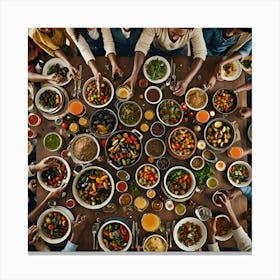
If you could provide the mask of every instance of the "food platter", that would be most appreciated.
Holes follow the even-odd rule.
[[[250,165],[247,162],[243,161],[234,161],[228,168],[227,173],[227,177],[229,181],[233,186],[238,187],[248,186],[251,182],[252,178],[252,169]]]
[[[47,61],[43,67],[42,74],[45,75],[49,75],[58,71],[55,71],[55,69],[51,69],[56,65],[59,65],[59,68],[56,69],[57,70],[59,69],[59,74],[63,73],[64,78],[65,77],[64,81],[57,83],[55,81],[51,80],[49,82],[54,85],[63,86],[67,85],[70,81],[71,81],[72,77],[71,73],[65,62],[62,59],[58,58],[51,58],[51,59]],[[61,72],[62,70],[62,68],[64,68],[63,72]]]
[[[238,79],[242,72],[242,68],[240,62],[237,60],[229,63],[228,62],[225,66],[224,64],[221,75],[221,78],[226,81],[233,81],[237,79]]]
[[[202,247],[206,241],[207,237],[207,231],[206,227],[203,222],[202,223],[199,219],[192,217],[187,217],[178,221],[175,226],[173,232],[173,237],[176,244],[181,250],[186,251],[195,251]],[[180,237],[178,235],[178,230],[180,234],[183,225],[186,225],[186,223],[194,227],[193,230],[189,230],[189,233],[193,234],[198,237],[196,238],[195,236],[194,241],[192,241],[188,238]],[[183,241],[187,243],[184,243],[179,240],[185,240]]]
[[[146,60],[143,66],[143,72],[146,79],[152,83],[157,84],[159,84],[165,81],[169,76],[171,72],[171,68],[169,62],[164,57],[158,56],[152,56]]]

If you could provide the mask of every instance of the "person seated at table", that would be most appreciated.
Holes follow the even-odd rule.
[[[215,85],[217,77],[219,77],[221,74],[223,66],[227,64],[236,60],[242,59],[249,55],[252,49],[252,36],[250,28],[204,28],[203,31],[204,38],[207,48],[207,56],[223,56],[222,60],[216,65],[213,75],[210,78],[207,87],[210,89]]]
[[[117,56],[134,56],[134,52],[136,44],[140,36],[143,29],[141,28],[110,28],[110,31],[112,35],[114,44],[113,49]]]
[[[70,240],[68,240],[63,250],[61,251],[66,252],[72,252],[77,250],[78,246],[79,239],[85,228],[87,219],[85,215],[82,215],[79,213],[76,218],[72,223],[71,231],[72,231],[71,235]],[[40,238],[38,225],[33,225],[29,227],[28,232],[28,250],[31,251],[51,251],[50,249],[44,241]]]
[[[174,55],[186,55],[186,49],[189,55],[192,51],[194,58],[189,71],[183,80],[178,80],[175,89],[176,90],[172,93],[178,96],[184,95],[189,84],[201,67],[206,57],[207,52],[201,28],[194,28],[190,29],[186,28],[144,28],[140,36],[135,48],[134,64],[131,76],[125,81],[125,84],[129,85],[133,94],[138,75],[147,54],[153,44],[153,51],[155,49],[167,56]],[[191,44],[192,49],[189,48]]]
[[[79,76],[79,72],[72,64],[66,54],[67,51],[69,54],[76,51],[75,43],[69,38],[65,28],[31,28],[29,31],[29,35],[38,46],[52,57],[57,57],[61,59],[65,62],[71,73],[73,77],[73,79],[77,79]],[[66,44],[67,38],[70,43],[70,50]]]
[[[63,77],[60,75],[55,73],[48,75],[43,75],[42,73],[38,73],[36,69],[36,65],[40,64],[40,59],[43,53],[43,51],[39,46],[35,44],[32,38],[28,37],[28,81],[33,82],[47,82],[51,80],[55,81],[56,83],[60,82]]]
[[[233,238],[235,239],[237,246],[240,251],[251,251],[252,249],[252,242],[250,238],[243,228],[240,224],[232,208],[231,202],[229,197],[228,197],[224,194],[220,194],[219,197],[219,202],[222,206],[223,209],[226,210],[228,217],[229,217],[233,233]],[[216,226],[216,217],[212,217],[207,221],[208,241],[208,250],[217,252],[220,251],[218,244],[218,243],[215,238],[216,232],[217,231]]]

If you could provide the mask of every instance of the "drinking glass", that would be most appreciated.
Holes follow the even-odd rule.
[[[208,219],[212,217],[212,211],[208,208],[204,206],[200,205],[195,208],[195,214],[199,220],[203,221],[207,221]]]

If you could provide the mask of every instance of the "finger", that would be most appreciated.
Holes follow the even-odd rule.
[[[78,215],[76,217],[75,221],[80,221],[81,217],[81,214],[79,212]]]

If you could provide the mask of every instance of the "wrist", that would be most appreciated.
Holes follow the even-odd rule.
[[[37,165],[35,162],[33,162],[29,165],[29,169],[32,174],[36,174],[38,170]]]
[[[72,233],[70,240],[70,242],[77,245],[78,241],[78,236],[76,234]]]

